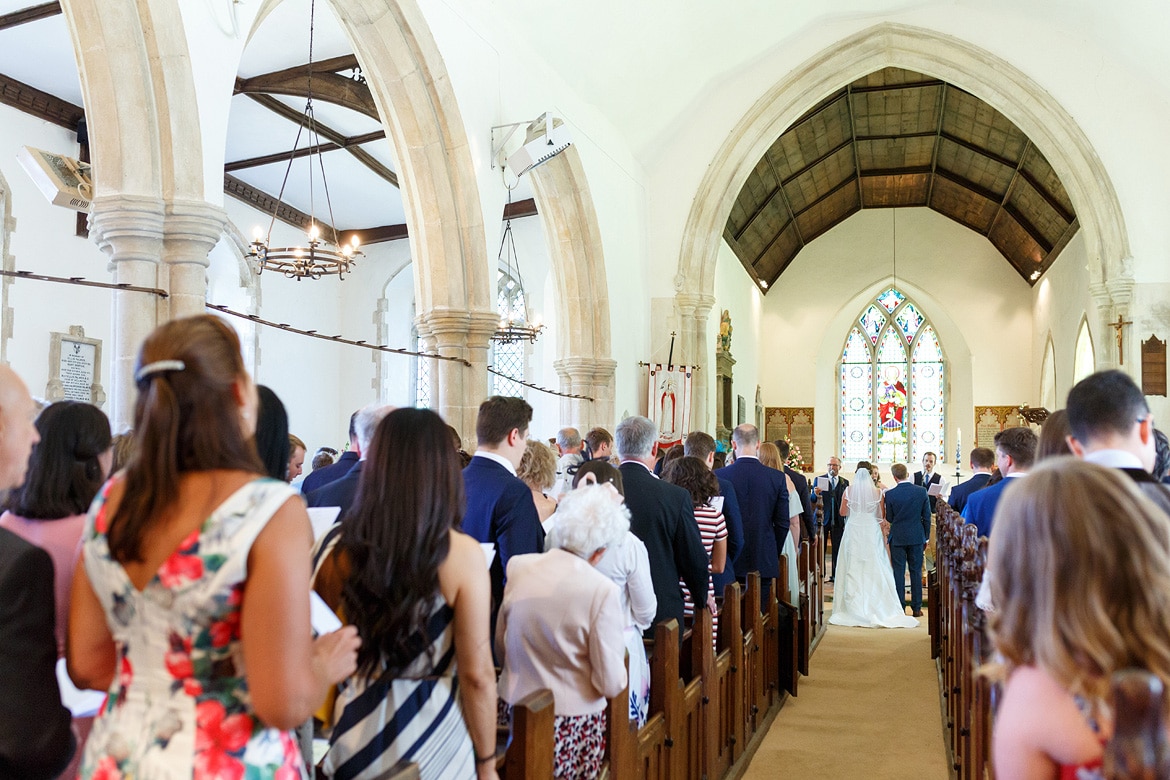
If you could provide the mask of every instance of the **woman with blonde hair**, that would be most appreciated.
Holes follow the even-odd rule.
[[[516,474],[531,490],[541,524],[546,524],[556,510],[557,502],[546,495],[545,491],[552,489],[556,481],[557,459],[552,449],[547,445],[537,440],[529,439]]]
[[[801,527],[799,516],[803,509],[798,492],[792,479],[785,474],[785,480],[789,498],[790,531],[788,537],[784,540],[781,553],[788,560],[788,581],[789,595],[794,604],[799,601],[799,577],[797,547],[800,543]],[[772,442],[762,442],[757,455],[762,465],[784,472],[784,463],[778,447]]]
[[[1003,780],[1061,777],[1097,777],[1113,721],[1108,699],[1111,674],[1125,668],[1140,668],[1170,686],[1170,527],[1170,520],[1121,473],[1071,458],[1053,458],[1006,490],[998,506],[989,545],[992,596],[997,608],[991,615],[991,636],[1004,661],[1006,684],[994,727],[993,754],[996,775]]]

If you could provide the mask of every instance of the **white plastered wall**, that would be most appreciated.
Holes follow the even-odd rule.
[[[728,310],[732,323],[731,356],[737,361],[732,370],[733,395],[744,397],[746,405],[746,422],[755,423],[755,394],[763,369],[760,358],[765,352],[761,339],[763,323],[761,315],[765,299],[743,270],[738,259],[725,243],[720,248],[715,277],[715,294],[716,304],[707,322],[708,344],[713,351],[717,347],[722,310]],[[714,424],[718,417],[716,393],[711,393],[708,399],[710,433],[714,436]],[[702,371],[711,371],[715,368],[713,355],[704,361]],[[738,423],[738,398],[732,397],[733,422]],[[763,393],[765,406],[775,405],[766,386]],[[770,332],[765,339],[772,343],[782,335]],[[714,388],[714,378],[706,378]]]
[[[1032,290],[1034,319],[1032,341],[1033,362],[1037,367],[1035,396],[1034,403],[1039,403],[1039,371],[1049,337],[1051,337],[1054,351],[1054,374],[1056,394],[1056,408],[1063,408],[1073,380],[1076,345],[1082,322],[1088,321],[1094,344],[1099,344],[1103,334],[1094,326],[1094,317],[1088,316],[1096,307],[1089,293],[1089,262],[1082,236],[1078,234],[1068,244],[1058,259]]]
[[[9,185],[11,210],[16,226],[10,237],[9,252],[14,259],[15,269],[62,277],[81,277],[95,281],[108,281],[107,259],[90,239],[75,236],[76,212],[49,203],[15,159],[18,151],[24,144],[76,157],[78,148],[75,133],[0,104],[0,171]],[[48,357],[50,332],[67,333],[70,325],[82,325],[87,337],[103,340],[102,384],[109,396],[113,353],[110,294],[106,290],[18,279],[9,288],[9,303],[13,311],[13,332],[6,351],[10,365],[26,381],[33,396],[44,397],[49,375]],[[152,305],[151,299],[144,294],[144,305]]]

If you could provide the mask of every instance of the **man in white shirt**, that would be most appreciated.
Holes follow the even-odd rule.
[[[935,514],[937,498],[945,496],[949,487],[949,482],[939,473],[935,471],[938,456],[933,452],[927,452],[923,454],[922,465],[922,470],[914,473],[914,484],[927,489],[931,513]],[[931,485],[938,485],[937,494],[931,494]]]
[[[1134,480],[1138,487],[1165,512],[1170,516],[1170,492],[1151,475],[1155,460],[1154,422],[1142,391],[1128,375],[1118,369],[1094,373],[1077,383],[1069,393],[1066,408],[1071,435],[1066,439],[1075,456],[1101,466],[1118,469]]]

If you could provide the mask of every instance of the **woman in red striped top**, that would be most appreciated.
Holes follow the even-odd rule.
[[[722,510],[723,498],[719,494],[718,480],[701,459],[691,456],[686,456],[670,462],[664,470],[662,479],[685,489],[690,493],[701,537],[709,558],[708,607],[712,616],[712,640],[717,648],[718,618],[711,573],[722,573],[727,562],[727,530]],[[680,580],[684,601],[684,616],[693,617],[693,602],[691,594],[685,584]]]

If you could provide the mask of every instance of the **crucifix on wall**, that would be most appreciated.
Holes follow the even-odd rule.
[[[1124,326],[1133,324],[1133,321],[1124,321],[1123,316],[1119,314],[1116,322],[1109,325],[1116,330],[1117,347],[1119,360],[1119,365],[1124,365],[1123,339],[1123,330]]]

